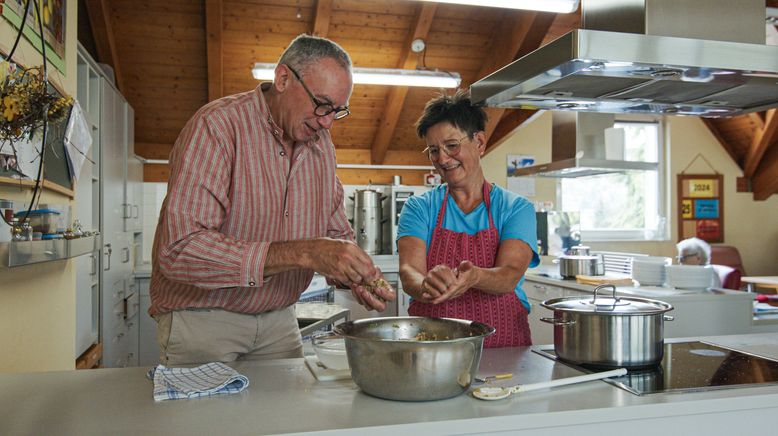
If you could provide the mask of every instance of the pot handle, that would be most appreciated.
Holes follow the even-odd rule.
[[[574,320],[566,320],[568,321],[558,318],[552,318],[542,317],[541,316],[540,321],[558,326],[570,326],[576,323],[576,321]]]
[[[674,316],[668,315],[663,315],[663,320],[666,321],[674,321]]]
[[[557,258],[558,259],[554,259],[553,258],[552,263],[557,264],[561,263],[559,262],[561,261]]]
[[[598,291],[601,289],[610,288],[612,289],[612,297],[614,301],[614,305],[615,307],[615,303],[619,301],[619,298],[616,297],[616,286],[611,284],[603,284],[596,287],[595,286],[593,298],[590,302],[591,304],[595,304],[596,306],[596,300],[598,295]]]

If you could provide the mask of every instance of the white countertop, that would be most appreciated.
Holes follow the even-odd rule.
[[[263,362],[244,362],[233,365],[251,380],[248,389],[238,394],[199,399],[153,402],[152,383],[144,377],[148,367],[19,374],[0,374],[0,435],[29,434],[268,434],[316,431],[324,433],[385,435],[412,434],[455,434],[535,431],[555,435],[610,434],[628,427],[630,436],[645,434],[690,434],[755,434],[778,410],[778,384],[694,393],[656,394],[637,396],[600,381],[522,394],[502,401],[488,402],[477,400],[468,393],[451,399],[419,403],[382,400],[363,394],[351,380],[320,382],[313,377],[300,358]],[[514,373],[514,378],[506,383],[528,383],[579,375],[578,371],[531,352],[529,347],[485,350],[479,374]],[[778,337],[772,334],[703,338],[709,342],[755,354],[778,358]]]

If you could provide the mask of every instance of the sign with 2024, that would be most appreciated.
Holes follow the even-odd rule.
[[[710,175],[694,175],[678,174],[678,217],[679,224],[678,229],[679,239],[685,239],[691,237],[696,237],[711,242],[723,242],[723,178],[720,174]]]

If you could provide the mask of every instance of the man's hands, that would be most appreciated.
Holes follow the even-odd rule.
[[[368,283],[378,279],[380,272],[374,265],[372,259],[357,245],[351,241],[327,238],[318,238],[311,241],[312,245],[307,255],[309,267],[315,271],[348,287],[355,283]]]
[[[446,265],[437,265],[428,272],[422,283],[422,298],[419,300],[424,303],[439,304],[445,301],[458,297],[478,283],[478,269],[469,261],[466,260],[461,262],[457,268],[452,269]]]
[[[367,284],[353,284],[351,287],[352,293],[357,301],[364,307],[369,310],[373,310],[382,311],[386,309],[386,301],[394,301],[396,298],[396,292],[381,274],[380,278]]]
[[[350,241],[326,238],[318,238],[313,241],[314,248],[309,254],[312,269],[328,278],[328,282],[340,288],[349,288],[357,301],[368,310],[384,311],[386,307],[386,301],[394,301],[396,297],[396,292],[383,277],[380,269],[376,268],[371,258],[358,246]]]

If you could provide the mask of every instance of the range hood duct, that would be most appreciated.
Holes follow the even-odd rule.
[[[766,9],[764,0],[582,0],[582,28],[570,32],[473,84],[471,90],[472,101],[494,107],[536,109],[552,109],[615,113],[677,114],[710,117],[726,117],[778,107],[778,46],[766,46]]]
[[[589,176],[628,171],[655,170],[659,167],[657,163],[636,161],[612,160],[607,160],[605,130],[614,126],[615,115],[611,114],[567,111],[553,111],[552,116],[552,163],[537,165],[517,169],[513,171],[513,176],[535,176],[567,178]]]

